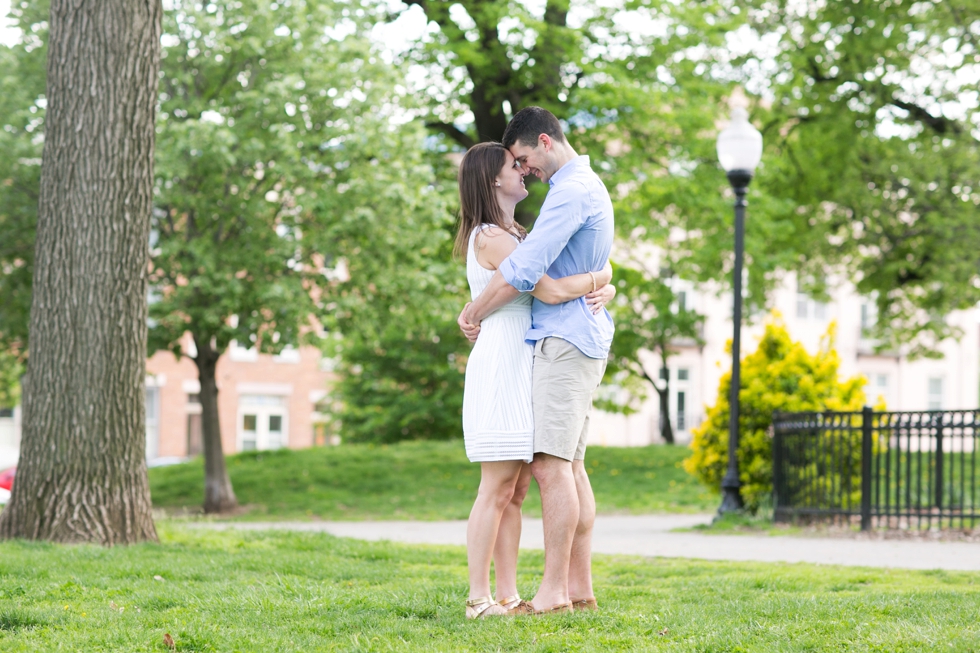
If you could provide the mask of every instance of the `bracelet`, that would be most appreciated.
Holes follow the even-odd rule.
[[[596,292],[596,279],[593,272],[589,271],[590,276],[592,280],[592,293]]]

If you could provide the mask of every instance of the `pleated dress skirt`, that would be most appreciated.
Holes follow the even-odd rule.
[[[532,371],[533,357],[533,346],[524,341],[531,324],[531,296],[524,295],[514,302],[499,309],[482,321],[480,333],[468,359],[465,375],[463,410],[463,426],[466,455],[471,462],[519,460],[530,462],[533,457]]]

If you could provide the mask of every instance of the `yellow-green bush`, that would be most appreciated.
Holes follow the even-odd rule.
[[[860,375],[843,381],[838,379],[839,358],[834,348],[835,324],[831,324],[821,342],[820,352],[810,355],[801,344],[792,340],[779,315],[774,313],[768,321],[757,350],[743,359],[741,365],[738,457],[742,497],[748,510],[755,511],[761,501],[772,494],[772,445],[770,430],[773,412],[790,412],[834,410],[859,411],[865,403],[864,380]],[[731,372],[721,377],[716,403],[708,410],[705,422],[693,430],[692,455],[684,461],[684,468],[708,486],[719,491],[728,461],[727,451],[729,431]]]

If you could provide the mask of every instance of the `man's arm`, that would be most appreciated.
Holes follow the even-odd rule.
[[[507,283],[523,292],[533,291],[537,283],[547,272],[572,237],[585,223],[588,216],[583,198],[584,188],[578,182],[550,189],[531,233],[498,268]]]
[[[471,325],[479,325],[482,320],[495,310],[511,302],[519,296],[520,292],[506,281],[498,270],[493,276],[488,285],[477,298],[464,309],[464,316]]]

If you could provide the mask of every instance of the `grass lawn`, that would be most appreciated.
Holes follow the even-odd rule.
[[[355,520],[378,519],[466,519],[479,483],[479,466],[466,461],[462,441],[438,442],[417,441],[383,446],[361,445],[243,453],[227,457],[229,473],[239,502],[250,510],[238,519],[304,519]],[[685,446],[654,446],[639,448],[589,447],[586,460],[600,513],[708,512],[714,510],[720,500],[679,467],[682,460],[690,454]],[[203,460],[197,459],[186,464],[150,469],[150,484],[154,506],[173,512],[183,509],[198,511],[203,502]],[[540,500],[536,486],[531,488],[525,504],[525,515],[540,516]]]
[[[874,570],[806,565],[724,563],[597,556],[594,567],[601,613],[465,622],[462,607],[467,585],[463,548],[365,543],[316,534],[210,532],[165,522],[161,527],[161,544],[113,548],[0,541],[0,650],[9,653],[25,651],[168,651],[163,635],[170,634],[178,651],[687,651],[696,652],[861,651],[903,652],[980,650],[980,575],[969,573]],[[529,596],[538,582],[543,555],[528,551],[521,558],[521,588]]]

